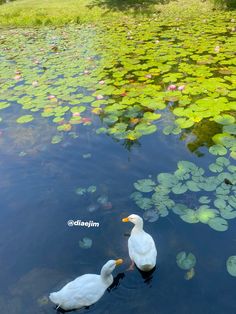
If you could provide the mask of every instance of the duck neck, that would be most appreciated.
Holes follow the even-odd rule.
[[[132,230],[132,233],[138,233],[143,231],[143,221],[138,221],[135,225]]]
[[[105,269],[102,268],[101,273],[101,277],[102,279],[108,286],[112,284],[113,280],[113,278],[112,274]]]

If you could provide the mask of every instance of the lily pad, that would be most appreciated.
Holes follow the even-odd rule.
[[[191,253],[187,254],[186,252],[182,251],[183,252],[179,252],[176,257],[176,262],[179,267],[184,270],[189,270],[195,266],[196,262],[196,257]]]
[[[91,193],[95,193],[97,189],[98,188],[94,185],[92,185],[88,187],[87,192]]]
[[[236,277],[236,256],[230,256],[227,260],[226,264],[227,270],[230,275],[234,277]]]
[[[159,216],[157,212],[158,211],[152,210],[146,210],[143,215],[144,220],[145,220],[149,222],[156,222],[154,221],[158,220]]]
[[[149,192],[153,191],[155,184],[156,186],[155,182],[150,179],[140,179],[142,180],[138,180],[135,184],[134,182],[134,187],[138,190],[142,192],[148,193]]]
[[[86,194],[87,190],[84,188],[78,187],[75,192],[77,193],[75,194],[82,195]]]
[[[92,241],[93,243],[92,239],[88,238],[89,237],[84,237],[83,239],[79,241],[79,246],[84,249],[88,249],[92,247]]]
[[[235,118],[232,116],[228,114],[221,114],[223,115],[216,116],[214,117],[214,121],[220,124],[227,125],[233,124],[235,122]]]
[[[216,218],[211,219],[208,221],[208,225],[213,229],[217,231],[218,231],[222,232],[227,230],[228,228],[228,224],[226,220],[222,218],[218,217],[214,217]]]
[[[217,144],[215,145],[214,145],[209,148],[209,152],[214,155],[225,155],[227,152],[227,150],[223,145]]]
[[[61,142],[63,138],[62,136],[56,135],[52,137],[51,143],[53,144],[57,144]]]
[[[35,119],[34,118],[32,115],[24,115],[20,117],[16,120],[17,123],[22,124],[30,122]]]

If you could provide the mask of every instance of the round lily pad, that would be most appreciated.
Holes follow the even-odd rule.
[[[204,223],[208,223],[209,220],[215,217],[216,217],[216,211],[212,209],[208,208],[200,207],[197,211],[197,218],[198,218],[200,222]]]
[[[51,143],[54,144],[60,143],[62,141],[63,137],[58,135],[56,135],[52,137]]]
[[[142,192],[149,192],[153,191],[155,184],[156,186],[155,182],[150,179],[140,179],[142,180],[138,180],[135,184],[134,182],[134,187],[138,190]]]
[[[217,144],[215,145],[214,145],[209,148],[209,152],[214,155],[225,155],[227,152],[227,150],[223,145]]]
[[[79,246],[84,249],[88,249],[92,247],[92,239],[88,238],[89,237],[84,237],[83,239],[79,241]]]
[[[32,115],[24,115],[20,117],[16,120],[17,123],[22,124],[30,122],[35,119],[34,118]]]
[[[182,251],[183,252],[179,252],[176,257],[176,262],[179,267],[184,270],[189,270],[195,266],[196,262],[196,257],[191,253],[187,254],[186,252]]]
[[[233,124],[235,122],[235,118],[232,116],[228,114],[221,114],[223,115],[216,116],[214,117],[214,121],[220,124],[227,125]]]
[[[80,195],[84,195],[86,193],[86,189],[84,188],[82,188],[78,187],[75,192],[76,192],[76,194]]]
[[[92,185],[88,187],[87,192],[92,193],[96,192],[97,189],[96,186]]]
[[[152,210],[146,210],[143,215],[144,220],[147,220],[149,222],[155,222],[157,219],[158,221],[159,215],[157,212],[158,211]]]
[[[221,231],[222,232],[227,230],[228,228],[228,223],[225,219],[218,217],[214,217],[216,218],[211,219],[208,221],[208,225],[213,229],[217,231]]]
[[[236,256],[230,256],[227,260],[226,264],[227,270],[230,275],[234,277],[236,277]]]

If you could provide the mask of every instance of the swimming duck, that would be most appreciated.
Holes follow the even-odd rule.
[[[150,235],[143,230],[143,220],[139,215],[133,214],[121,220],[124,222],[131,222],[135,225],[132,230],[130,236],[128,240],[128,245],[129,255],[131,259],[132,263],[130,269],[133,269],[134,262],[138,268],[142,271],[149,271],[154,268],[156,264],[156,260],[157,252],[154,240]]]
[[[102,267],[100,275],[94,274],[86,274],[79,277],[65,285],[60,291],[54,292],[49,295],[50,300],[63,310],[70,310],[79,309],[83,307],[89,306],[93,304],[99,300],[103,295],[106,290],[113,282],[113,278],[112,273],[115,267],[123,263],[123,259],[118,259],[116,260],[110,260]]]

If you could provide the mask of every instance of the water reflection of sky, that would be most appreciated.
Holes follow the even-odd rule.
[[[154,223],[145,223],[145,228],[156,240],[158,252],[158,265],[150,280],[145,280],[138,271],[126,272],[129,262],[127,251],[127,233],[131,229],[131,225],[121,223],[121,218],[130,213],[142,213],[128,197],[133,191],[133,183],[138,179],[163,172],[175,170],[178,160],[188,160],[196,162],[200,166],[206,166],[212,157],[206,156],[199,158],[189,152],[184,143],[173,136],[164,136],[159,133],[141,138],[141,146],[134,146],[130,152],[107,136],[94,136],[89,127],[85,133],[81,133],[79,138],[56,145],[49,145],[35,153],[20,157],[16,154],[10,154],[13,143],[9,140],[6,150],[1,146],[2,155],[0,163],[1,180],[0,185],[1,216],[0,223],[0,306],[2,313],[15,314],[54,313],[53,305],[44,299],[50,292],[60,288],[68,281],[84,273],[98,273],[107,259],[124,258],[125,264],[116,269],[114,275],[120,274],[117,283],[97,304],[79,312],[84,313],[118,314],[122,313],[179,314],[200,313],[208,314],[236,313],[235,292],[235,279],[226,272],[225,262],[228,256],[235,254],[236,233],[234,221],[230,221],[229,231],[220,234],[202,224],[186,224],[173,214]],[[184,278],[184,272],[177,267],[175,260],[176,254],[183,250],[194,253],[197,258],[195,277],[187,282]],[[66,223],[69,219],[93,220],[101,223],[99,228],[68,227]],[[94,211],[89,211],[89,206],[95,205],[97,197],[106,194],[113,208],[99,208]],[[74,192],[77,187],[87,187],[94,184],[98,187],[95,195],[79,196]],[[79,248],[79,241],[85,237],[92,238],[93,244],[90,249]],[[83,154],[91,153],[91,158],[83,158]]]

